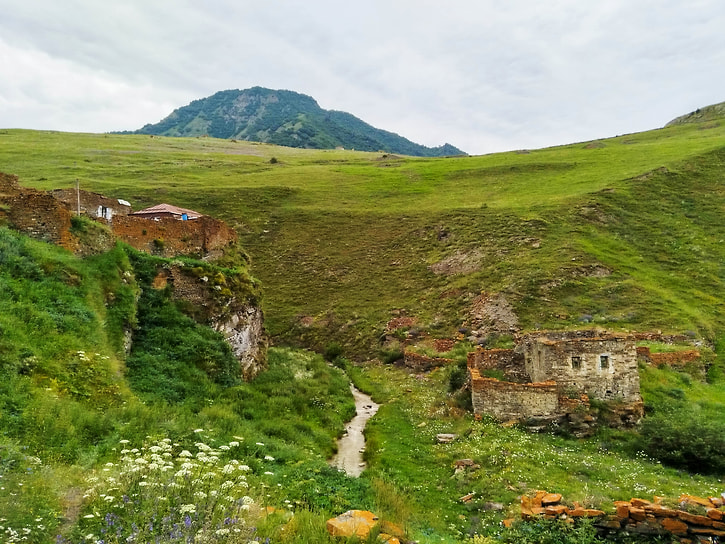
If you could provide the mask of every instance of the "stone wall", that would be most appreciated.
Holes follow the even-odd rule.
[[[530,376],[526,371],[523,353],[508,349],[486,349],[479,347],[474,351],[468,353],[467,362],[469,368],[475,368],[482,373],[488,370],[497,370],[502,372],[506,381],[520,383],[528,383],[532,381]]]
[[[563,391],[586,393],[591,397],[603,400],[621,400],[625,402],[641,402],[636,348],[633,337],[629,335],[609,333],[601,331],[574,331],[562,333],[544,333],[525,335],[522,339],[527,371],[533,381],[555,380]]]
[[[682,494],[677,501],[678,507],[668,507],[662,504],[664,498],[654,497],[652,501],[636,498],[626,501],[614,501],[615,513],[608,513],[602,510],[584,507],[578,503],[571,505],[562,504],[562,495],[538,490],[534,496],[521,496],[521,517],[525,520],[533,520],[539,517],[550,519],[574,519],[584,517],[593,518],[595,526],[606,532],[652,535],[670,535],[674,541],[686,544],[693,544],[701,542],[716,542],[725,536],[725,510],[723,510],[723,499],[719,497],[705,498]],[[513,520],[504,520],[504,525],[510,526]]]
[[[58,201],[49,194],[32,189],[22,188],[17,185],[17,177],[2,174],[0,178],[0,203],[4,206],[3,214],[6,220],[12,228],[35,239],[55,244],[70,250],[75,250],[77,246],[77,239],[70,233],[71,223],[71,213]]]
[[[223,222],[208,216],[203,216],[197,219],[184,221],[168,218],[153,220],[132,216],[115,216],[110,226],[117,237],[138,250],[169,258],[181,255],[188,255],[208,259],[214,259],[222,256],[225,250],[236,241],[237,237],[235,231]]]
[[[671,352],[651,353],[650,348],[646,346],[641,346],[636,348],[638,357],[655,366],[661,366],[682,367],[690,363],[698,361],[702,354],[697,350],[686,350]]]
[[[500,421],[517,420],[532,418],[539,419],[547,419],[559,415],[559,399],[557,383],[552,381],[524,384],[500,381],[493,378],[487,378],[481,377],[477,369],[469,367],[469,372],[471,379],[471,390],[474,413],[491,415]]]
[[[414,370],[422,372],[426,372],[438,367],[444,366],[453,362],[451,359],[439,357],[432,357],[409,350],[405,349],[403,361],[405,366]]]

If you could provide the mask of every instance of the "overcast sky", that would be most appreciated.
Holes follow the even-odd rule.
[[[721,0],[447,0],[368,0],[360,3],[320,0],[0,0],[0,127],[99,132],[136,129],[162,119],[174,109],[221,90],[259,86],[297,91],[314,97],[322,108],[347,111],[371,124],[429,146],[450,143],[472,154],[564,144],[660,127],[672,118],[709,104],[725,101],[725,2]]]

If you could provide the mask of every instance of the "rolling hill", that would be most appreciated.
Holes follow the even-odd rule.
[[[0,446],[4,486],[17,495],[0,497],[6,526],[41,525],[45,542],[59,532],[75,543],[107,526],[107,504],[124,495],[150,499],[134,523],[143,529],[165,523],[138,479],[127,478],[123,452],[150,453],[159,439],[172,443],[180,463],[184,449],[215,447],[226,464],[231,455],[247,468],[244,495],[282,511],[247,524],[275,542],[329,542],[324,519],[349,509],[369,508],[402,526],[418,542],[545,542],[601,543],[594,534],[579,538],[563,524],[533,523],[507,538],[500,521],[518,515],[518,497],[539,488],[566,495],[567,499],[611,511],[612,501],[657,495],[676,502],[680,492],[716,497],[722,490],[722,453],[725,442],[725,311],[725,225],[721,219],[725,204],[725,125],[716,117],[646,132],[543,149],[470,157],[424,158],[345,150],[299,149],[241,140],[0,130],[0,169],[20,176],[21,184],[43,189],[76,186],[127,200],[137,209],[164,201],[220,217],[234,226],[251,261],[251,273],[263,282],[266,323],[275,343],[344,356],[332,360],[383,406],[367,428],[366,460],[369,467],[362,479],[351,479],[324,466],[351,408],[345,375],[310,352],[278,347],[270,351],[270,370],[251,382],[225,387],[183,372],[194,369],[175,355],[204,356],[214,338],[200,344],[164,291],[146,288],[145,297],[125,296],[127,270],[142,282],[153,279],[146,260],[122,250],[83,259],[0,228],[0,292],[8,291],[0,321],[0,353],[12,355],[11,363],[0,357]],[[674,369],[643,364],[639,370],[647,416],[638,432],[603,429],[592,439],[581,440],[549,432],[536,435],[471,417],[462,394],[451,390],[474,343],[504,347],[512,336],[495,325],[512,323],[521,330],[590,328],[678,335],[682,344],[647,342],[653,350],[697,349],[703,355],[698,367]],[[437,338],[454,342],[449,366],[422,375],[387,364],[412,344],[425,353]],[[123,302],[139,305],[137,329],[146,334],[127,358],[117,350],[123,336],[109,316]],[[479,467],[453,473],[459,459],[472,459]],[[191,488],[173,504],[191,504],[199,490]],[[184,386],[192,392],[175,400],[163,392]],[[458,434],[451,444],[438,444],[437,433]],[[168,484],[155,475],[146,480],[150,487]],[[657,537],[632,537],[631,542],[658,542]],[[104,473],[118,480],[101,487]],[[119,454],[119,440],[131,441]]]
[[[375,128],[349,113],[322,109],[313,98],[296,92],[255,87],[247,90],[225,90],[205,98],[193,101],[188,105],[177,109],[159,123],[146,125],[135,133],[153,135],[190,137],[207,135],[216,138],[246,140],[299,148],[332,149],[339,147],[364,151],[381,151],[416,156],[448,156],[465,154],[460,150],[449,144],[431,148],[414,143],[394,133]]]

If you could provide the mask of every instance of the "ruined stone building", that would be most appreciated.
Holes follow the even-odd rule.
[[[473,407],[476,414],[488,414],[502,421],[514,420],[521,421],[532,420],[541,423],[570,419],[576,414],[588,414],[591,398],[610,402],[613,412],[617,413],[615,424],[633,425],[642,417],[642,404],[637,366],[637,353],[634,336],[595,330],[582,331],[534,333],[522,336],[515,349],[509,350],[496,349],[492,350],[480,349],[468,355],[468,368],[471,381]]]

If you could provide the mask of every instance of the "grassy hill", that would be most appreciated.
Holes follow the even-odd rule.
[[[189,403],[160,398],[139,377],[145,366],[124,365],[102,293],[117,290],[118,271],[134,264],[118,250],[95,264],[2,231],[2,255],[17,255],[15,268],[0,267],[2,289],[30,278],[5,304],[27,301],[24,308],[4,307],[0,344],[34,368],[6,367],[0,412],[3,481],[20,496],[0,498],[3,516],[30,524],[40,516],[50,537],[59,528],[80,542],[105,498],[84,502],[75,490],[93,487],[89,470],[123,470],[117,440],[129,438],[138,449],[164,437],[190,450],[198,440],[197,429],[216,447],[244,437],[243,447],[230,453],[249,462],[249,494],[272,505],[296,504],[294,522],[281,516],[259,524],[259,535],[278,541],[326,542],[323,519],[351,507],[367,507],[400,524],[419,542],[462,541],[475,532],[499,539],[498,525],[521,493],[542,487],[590,505],[610,506],[612,500],[637,496],[720,493],[722,484],[718,453],[725,447],[723,392],[725,241],[723,167],[725,160],[725,129],[711,120],[593,142],[484,156],[435,159],[335,150],[306,150],[207,138],[174,138],[0,130],[0,170],[19,175],[22,184],[44,189],[75,186],[129,200],[136,209],[163,201],[215,215],[235,225],[263,285],[267,323],[276,343],[323,349],[339,342],[347,359],[385,356],[405,334],[386,333],[386,324],[395,317],[411,317],[418,338],[467,336],[474,327],[477,298],[482,292],[503,294],[525,329],[600,326],[620,330],[657,330],[688,334],[707,355],[708,375],[644,367],[640,373],[648,414],[640,434],[604,431],[586,442],[548,434],[536,435],[471,419],[450,389],[456,364],[419,379],[389,365],[353,366],[339,359],[359,386],[385,403],[368,430],[368,471],[357,481],[326,470],[323,459],[333,450],[332,440],[351,408],[343,376],[309,353],[277,348],[271,352],[269,373],[252,383],[222,387],[208,379],[198,391],[194,375],[181,382],[189,387]],[[117,393],[85,397],[38,379],[36,357],[47,357],[47,378],[83,386],[86,369],[78,351],[106,357],[92,375]],[[67,357],[53,365],[54,352],[21,353],[18,346],[37,342],[23,337],[35,322],[46,323],[47,346],[66,345]],[[544,524],[518,536],[519,542],[541,542],[553,531],[565,542],[592,542]],[[42,285],[45,293],[63,292],[63,302],[44,309],[31,297]],[[459,458],[474,458],[482,469],[453,477],[452,463]],[[438,432],[457,432],[461,439],[445,446],[434,442]],[[184,326],[184,321],[169,307],[163,327]],[[70,338],[49,336],[75,323],[81,329]],[[470,344],[462,343],[450,355],[459,363]],[[664,453],[677,469],[668,468],[652,457]],[[459,496],[476,491],[472,504],[461,504]],[[504,503],[504,512],[487,509],[490,501]],[[710,476],[688,474],[693,465]],[[44,387],[63,393],[54,399]]]
[[[351,355],[369,356],[389,319],[403,313],[416,319],[418,328],[435,336],[451,336],[468,323],[473,301],[482,291],[503,293],[515,309],[524,328],[568,328],[588,322],[615,329],[689,331],[712,342],[723,335],[724,315],[717,301],[723,299],[724,224],[719,220],[724,197],[720,174],[725,154],[725,128],[692,124],[593,142],[537,150],[445,159],[425,159],[346,151],[313,151],[201,138],[191,139],[3,131],[0,161],[4,170],[20,175],[21,182],[40,188],[72,186],[77,178],[84,188],[127,199],[137,208],[164,200],[215,215],[237,227],[256,274],[265,285],[268,326],[276,338],[318,348],[335,339],[347,345]]]
[[[177,109],[159,123],[146,125],[135,133],[143,134],[190,137],[207,135],[217,138],[247,140],[301,148],[330,149],[341,147],[367,151],[382,151],[418,156],[441,156],[462,155],[462,151],[449,144],[432,148],[414,143],[394,133],[375,128],[346,112],[323,110],[312,97],[285,90],[272,90],[259,87],[249,89],[221,91],[209,97],[193,101],[188,105]]]

